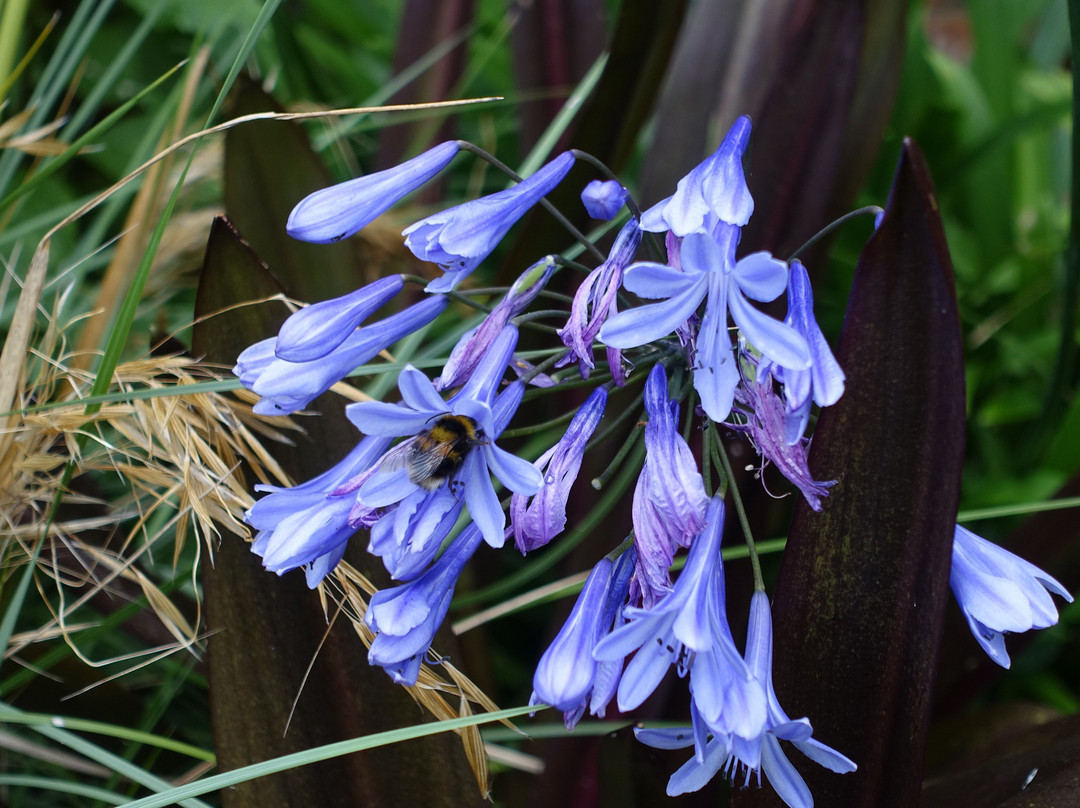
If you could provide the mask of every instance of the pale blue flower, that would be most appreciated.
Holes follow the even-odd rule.
[[[811,401],[821,407],[830,406],[839,400],[844,390],[845,375],[836,360],[814,316],[812,289],[807,272],[802,263],[796,260],[791,263],[787,287],[788,311],[784,322],[792,327],[805,338],[811,354],[811,367],[804,370],[796,370],[775,366],[769,369],[782,385],[787,412],[786,417],[786,439],[789,444],[797,444],[802,438],[809,420]]]
[[[651,608],[628,607],[622,612],[627,621],[598,644],[593,656],[599,661],[618,660],[635,653],[623,672],[618,689],[618,706],[623,712],[636,708],[652,693],[673,663],[680,677],[689,674],[693,703],[709,726],[719,726],[749,737],[760,731],[766,717],[766,702],[763,687],[756,681],[735,646],[727,625],[720,546],[724,516],[723,497],[717,496],[710,501],[704,528],[691,544],[685,566],[672,588]]]
[[[533,495],[542,484],[542,475],[533,465],[496,446],[494,441],[502,432],[520,401],[524,390],[520,381],[511,384],[499,399],[505,401],[504,412],[493,411],[496,390],[505,372],[517,340],[517,328],[506,326],[484,356],[476,371],[458,393],[445,402],[425,375],[410,365],[401,372],[398,381],[403,403],[363,402],[348,405],[346,415],[366,435],[413,437],[429,429],[433,422],[448,414],[471,418],[476,424],[479,435],[485,442],[469,450],[451,482],[462,493],[472,518],[489,544],[497,548],[504,543],[505,518],[490,477],[492,473],[513,493]],[[369,508],[383,508],[400,503],[416,507],[451,484],[427,491],[412,480],[407,466],[374,474],[357,491],[358,499]],[[393,452],[409,451],[407,447],[394,447]],[[405,534],[395,536],[399,544],[406,539]]]
[[[623,206],[629,194],[626,188],[614,180],[604,181],[594,180],[587,184],[581,194],[581,199],[590,217],[597,220],[608,221],[616,217]]]
[[[643,261],[628,268],[624,276],[624,287],[644,298],[664,300],[623,311],[611,317],[603,326],[598,337],[608,345],[623,350],[655,341],[679,329],[697,310],[703,299],[706,305],[698,337],[693,380],[705,412],[713,421],[722,421],[730,412],[740,375],[728,330],[728,312],[745,337],[766,359],[784,367],[799,370],[810,368],[810,353],[805,339],[793,328],[772,318],[753,307],[746,297],[765,302],[775,299],[787,286],[787,265],[765,252],[752,253],[736,262],[734,256],[740,229],[721,222],[712,235],[695,232],[683,238],[677,259],[678,267]]]
[[[755,774],[760,787],[762,773],[780,798],[791,808],[813,808],[813,798],[802,777],[787,758],[780,746],[780,740],[789,741],[811,760],[837,773],[848,773],[856,770],[856,764],[845,756],[813,738],[811,725],[807,719],[791,720],[779,704],[772,683],[772,625],[767,595],[759,590],[752,597],[747,641],[746,662],[755,680],[763,686],[767,695],[767,719],[756,732],[748,735],[723,731],[711,726],[692,704],[693,726],[684,728],[636,730],[635,735],[644,743],[657,748],[672,749],[695,746],[696,752],[669,780],[667,794],[673,796],[699,790],[720,772],[733,782],[740,770],[745,771],[745,780],[734,785],[747,786]]]
[[[440,296],[425,299],[401,312],[353,331],[336,347],[327,354],[306,362],[294,362],[278,358],[275,354],[277,337],[269,338],[251,346],[241,353],[233,370],[244,386],[262,396],[253,409],[259,415],[286,415],[301,409],[357,368],[400,339],[433,321],[447,306],[447,298]]]
[[[451,291],[489,255],[513,224],[563,179],[573,165],[575,157],[569,151],[563,153],[517,185],[509,189],[450,208],[413,224],[404,230],[405,244],[417,258],[438,264],[445,270],[445,274],[429,283],[426,291],[442,293]]]
[[[315,192],[304,198],[291,212],[286,226],[287,232],[294,238],[313,243],[329,243],[338,241],[357,232],[410,193],[424,184],[442,170],[459,151],[458,141],[449,141],[441,144],[406,162],[392,168],[347,181]]]
[[[1058,612],[1050,595],[1051,591],[1072,603],[1073,598],[1057,580],[1029,562],[957,525],[955,529],[950,574],[950,585],[976,639],[993,661],[1005,668],[1010,667],[1010,659],[1005,649],[1004,634],[1050,627],[1058,622]]]
[[[282,325],[278,333],[275,352],[277,358],[296,363],[311,361],[325,356],[341,345],[363,321],[397,294],[405,283],[402,275],[392,275],[366,285],[347,295],[309,305],[292,314]]]
[[[262,558],[265,568],[280,575],[292,569],[307,567],[309,587],[314,588],[339,561],[349,539],[357,530],[347,521],[352,499],[335,494],[336,489],[350,478],[372,466],[385,451],[389,443],[389,439],[368,437],[359,442],[346,458],[324,473],[298,486],[284,487],[258,484],[255,491],[268,491],[269,495],[258,500],[245,514],[245,520],[258,531],[251,550]]]
[[[563,712],[567,729],[573,729],[588,707],[593,714],[603,717],[607,704],[614,695],[622,661],[597,662],[592,655],[597,643],[611,631],[616,616],[626,599],[634,563],[632,549],[613,562],[606,557],[595,565],[562,629],[542,656],[533,679],[533,693],[529,704],[548,704]]]
[[[644,606],[649,607],[670,589],[669,569],[678,546],[686,547],[705,525],[705,513],[709,502],[695,458],[679,432],[679,403],[669,399],[667,377],[663,366],[657,363],[652,370],[645,384],[644,399],[648,420],[645,429],[646,458],[639,476],[633,499],[632,512],[638,558],[637,580]]]
[[[651,232],[670,231],[680,237],[699,231],[711,232],[718,221],[741,227],[747,223],[753,211],[753,201],[746,183],[741,160],[748,144],[751,128],[750,118],[741,115],[734,123],[716,151],[679,182],[675,194],[656,204],[642,215],[642,228]]]
[[[516,546],[523,554],[544,545],[564,530],[566,522],[566,509],[570,489],[577,477],[583,458],[585,447],[603,416],[607,400],[607,390],[598,387],[578,410],[561,439],[550,449],[534,462],[534,466],[543,473],[543,485],[532,499],[518,494],[512,495],[510,512]]]
[[[470,525],[454,540],[434,564],[420,576],[406,584],[377,592],[372,597],[364,618],[367,625],[377,634],[369,649],[369,664],[382,666],[396,683],[411,686],[415,684],[422,660],[446,614],[458,579],[465,564],[480,545],[482,537],[476,525]]]

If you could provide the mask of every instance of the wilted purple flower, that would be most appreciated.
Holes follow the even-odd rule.
[[[310,361],[324,357],[344,342],[366,318],[397,294],[404,285],[404,278],[400,275],[392,275],[361,287],[348,295],[323,301],[304,307],[287,318],[279,330],[274,352],[277,358],[296,363]]]
[[[673,663],[681,677],[689,673],[693,704],[710,726],[722,726],[749,738],[761,730],[766,718],[765,694],[734,645],[727,625],[720,546],[724,516],[723,497],[717,496],[710,501],[704,528],[691,544],[686,564],[672,588],[651,608],[626,607],[622,612],[627,621],[598,644],[593,656],[600,661],[621,659],[637,651],[624,670],[618,689],[618,707],[625,712],[639,706],[654,690]]]
[[[451,161],[459,149],[458,141],[450,141],[441,144],[398,166],[334,185],[315,192],[304,198],[291,212],[286,226],[287,232],[294,238],[313,243],[329,243],[338,241],[357,232],[410,193],[431,179]]]
[[[463,417],[474,428],[476,440],[464,456],[451,481],[454,488],[462,492],[472,518],[489,544],[497,548],[504,543],[505,518],[490,477],[491,472],[512,492],[528,495],[535,494],[542,482],[542,475],[533,465],[497,447],[493,442],[505,428],[521,399],[523,388],[520,382],[514,382],[500,398],[502,409],[494,408],[496,391],[505,372],[517,340],[517,328],[506,326],[490,347],[475,372],[461,390],[447,401],[443,400],[427,377],[410,365],[400,373],[398,384],[404,403],[362,402],[349,405],[346,409],[347,416],[363,433],[387,437],[406,436],[412,438],[391,450],[394,460],[384,459],[382,471],[364,482],[356,492],[360,502],[370,508],[385,508],[398,503],[419,509],[422,502],[438,498],[447,503],[446,485],[426,486],[406,461],[417,446],[417,442],[430,440],[429,429],[448,416],[459,420]],[[441,520],[442,514],[431,512],[426,517],[429,524]],[[407,538],[405,533],[395,534],[395,542],[400,545]]]
[[[976,639],[993,661],[1005,668],[1010,667],[1010,659],[1005,649],[1004,634],[1048,627],[1058,623],[1058,612],[1049,593],[1053,592],[1072,602],[1073,598],[1059,582],[1042,570],[1027,561],[957,525],[954,533],[950,585]]]
[[[744,356],[746,364],[755,378],[744,378],[736,391],[738,402],[736,409],[746,417],[747,423],[732,426],[749,435],[758,453],[768,461],[774,464],[783,475],[802,492],[808,504],[816,511],[822,510],[821,500],[836,481],[818,481],[813,479],[809,470],[807,456],[809,441],[801,436],[793,443],[788,443],[788,409],[774,388],[773,379],[765,365],[757,365],[752,357]]]
[[[446,308],[447,300],[440,296],[425,299],[401,312],[353,331],[335,348],[319,358],[303,362],[288,361],[274,356],[278,336],[254,344],[241,353],[233,370],[244,386],[262,397],[252,410],[261,415],[285,415],[301,409],[361,365],[398,340],[433,321]]]
[[[478,327],[465,333],[452,351],[435,386],[440,391],[450,389],[463,383],[475,370],[484,353],[510,319],[525,309],[543,289],[557,265],[554,256],[548,256],[534,264],[517,279],[503,298]]]
[[[682,240],[678,258],[681,268],[641,261],[626,270],[623,286],[641,297],[666,300],[626,310],[612,316],[602,327],[598,338],[614,348],[625,349],[649,343],[677,330],[695,313],[702,300],[707,300],[698,338],[693,381],[706,414],[714,421],[723,421],[730,411],[739,374],[727,325],[728,311],[748,341],[767,359],[786,368],[801,370],[810,367],[810,354],[805,340],[795,329],[772,318],[753,307],[746,298],[771,302],[785,289],[787,278],[786,265],[766,252],[753,253],[736,262],[734,256],[740,228],[720,222],[712,236],[695,231]]]
[[[451,291],[487,257],[515,222],[563,179],[575,162],[572,152],[564,152],[515,187],[450,208],[413,224],[404,230],[405,244],[417,258],[436,263],[445,270],[445,274],[429,283],[426,291],[442,293]]]
[[[622,283],[624,270],[636,253],[642,237],[642,232],[635,219],[630,219],[620,230],[605,262],[591,272],[575,292],[568,323],[557,332],[562,341],[571,350],[557,364],[558,368],[577,360],[582,378],[587,378],[594,365],[592,357],[592,345],[607,318],[617,312],[616,303],[617,292]],[[609,363],[613,360],[609,352]]]
[[[627,199],[628,195],[627,189],[614,180],[604,181],[594,180],[587,184],[581,194],[581,199],[590,217],[597,220],[607,221],[615,218]]]
[[[356,529],[348,523],[351,498],[334,495],[335,490],[345,481],[373,465],[389,446],[389,439],[368,437],[359,442],[347,457],[326,472],[300,485],[292,487],[256,485],[256,491],[270,491],[269,495],[258,500],[245,514],[245,520],[258,531],[251,550],[262,558],[265,568],[280,575],[299,567],[307,567],[307,580],[309,587],[314,588],[339,561],[346,544]]]
[[[811,367],[804,370],[792,370],[777,366],[771,369],[776,379],[782,383],[787,410],[786,421],[786,438],[789,445],[801,441],[807,425],[812,401],[822,407],[834,405],[843,394],[845,375],[836,360],[814,316],[812,289],[807,272],[802,263],[796,260],[791,263],[787,285],[788,310],[785,321],[806,339],[811,354]]]
[[[477,525],[470,525],[456,538],[433,565],[416,579],[395,588],[381,590],[373,595],[364,618],[367,625],[377,634],[369,650],[369,664],[382,666],[397,684],[415,685],[421,662],[446,614],[458,579],[465,564],[480,545],[482,537]]]
[[[567,502],[570,489],[579,472],[585,447],[603,416],[607,400],[607,390],[597,387],[575,415],[563,437],[533,464],[543,473],[543,484],[530,502],[528,497],[514,493],[511,499],[510,512],[516,546],[523,554],[546,544],[565,529]]]
[[[572,729],[580,719],[588,705],[593,714],[603,717],[607,704],[613,696],[621,667],[621,661],[597,662],[592,655],[597,643],[611,631],[617,613],[626,600],[630,577],[634,565],[632,549],[613,562],[606,557],[597,563],[585,584],[565,624],[541,658],[534,676],[531,704],[546,703],[563,712],[567,729]]]
[[[712,231],[717,221],[741,227],[747,223],[753,211],[753,201],[746,183],[742,165],[742,157],[748,144],[751,128],[750,118],[741,115],[734,123],[716,151],[681,180],[674,195],[656,204],[642,215],[642,228],[653,233],[668,230],[681,237],[696,231]]]
[[[644,400],[649,419],[645,429],[646,458],[639,476],[633,499],[632,512],[638,558],[637,580],[645,606],[649,607],[670,589],[669,569],[677,548],[688,545],[704,526],[708,498],[692,452],[679,433],[679,404],[668,397],[668,385],[664,367],[658,363],[650,373],[645,386]]]

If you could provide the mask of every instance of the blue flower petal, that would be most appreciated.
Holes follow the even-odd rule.
[[[699,272],[684,272],[664,264],[649,262],[638,262],[627,268],[623,278],[623,287],[642,298],[651,299],[666,299],[676,296],[695,284],[704,280]]]
[[[493,444],[481,447],[488,466],[498,479],[512,492],[524,496],[530,496],[536,493],[544,482],[541,472],[532,464]]]
[[[398,388],[405,404],[414,410],[428,413],[433,416],[448,411],[448,407],[446,403],[436,390],[427,376],[410,364],[401,371],[398,378]]]
[[[767,252],[762,251],[745,256],[736,263],[733,272],[733,277],[743,293],[752,299],[763,302],[768,302],[774,300],[785,291],[788,284],[788,269],[786,263],[773,257]]]
[[[349,420],[364,434],[391,437],[414,435],[426,428],[433,413],[425,411],[419,412],[393,404],[372,401],[354,403],[346,406],[345,411]]]
[[[363,484],[357,491],[357,496],[366,506],[374,508],[385,507],[391,504],[398,502],[417,491],[419,487],[409,479],[408,469],[401,468],[391,472],[376,473]]]
[[[480,453],[474,451],[466,459],[460,471],[460,477],[464,482],[465,499],[471,517],[483,536],[486,543],[495,548],[501,547],[505,541],[505,517],[489,477],[487,465],[481,461]]]
[[[768,359],[783,367],[795,370],[803,370],[810,367],[810,354],[806,341],[794,328],[772,318],[752,306],[737,291],[729,294],[728,305],[733,318],[747,340]]]
[[[613,348],[624,349],[636,347],[659,339],[673,332],[682,325],[693,315],[705,294],[706,288],[705,284],[695,284],[666,301],[642,306],[620,312],[609,318],[599,332],[598,339]]]
[[[290,316],[282,325],[279,331],[275,352],[278,358],[292,362],[306,362],[325,356],[338,346],[369,316],[399,292],[405,283],[402,275],[392,275],[369,284],[345,296],[319,302],[301,309]]]
[[[295,239],[316,243],[331,243],[347,237],[361,229],[409,193],[418,188],[434,176],[452,160],[460,147],[456,141],[443,143],[398,166],[341,183],[315,192],[304,198],[292,211],[286,225],[287,232]]]

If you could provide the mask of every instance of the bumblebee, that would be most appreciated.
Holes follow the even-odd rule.
[[[465,415],[445,414],[435,418],[429,427],[388,453],[379,468],[384,471],[392,471],[402,468],[407,468],[409,478],[413,483],[429,491],[436,489],[452,477],[473,447],[490,443],[474,419]]]

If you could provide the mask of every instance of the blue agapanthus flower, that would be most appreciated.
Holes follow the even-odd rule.
[[[715,152],[679,181],[675,194],[661,201],[642,214],[642,228],[651,232],[671,231],[675,236],[682,237],[698,231],[711,232],[717,223],[721,222],[740,227],[747,223],[753,211],[754,203],[746,183],[742,165],[742,159],[748,145],[751,129],[750,119],[745,115],[736,120]]]
[[[845,756],[812,737],[812,727],[806,718],[791,720],[779,704],[772,683],[772,625],[767,595],[760,590],[752,596],[747,640],[746,661],[755,680],[761,683],[767,695],[767,719],[755,734],[743,735],[722,732],[710,727],[692,705],[693,726],[685,728],[635,730],[640,741],[656,748],[672,749],[696,746],[696,754],[674,773],[669,781],[667,793],[672,796],[699,790],[721,772],[734,782],[740,771],[746,772],[741,785],[745,787],[756,774],[759,787],[762,773],[780,798],[791,808],[813,808],[813,798],[802,777],[786,757],[779,742],[788,741],[811,760],[837,773],[848,773],[856,770],[856,764]]]
[[[398,506],[391,515],[397,527],[403,507],[410,511],[436,500],[442,503],[443,513],[463,498],[484,539],[495,548],[504,543],[505,517],[489,475],[494,474],[512,493],[534,495],[543,482],[540,472],[530,463],[496,446],[494,440],[501,434],[520,401],[524,386],[516,381],[500,396],[501,412],[496,406],[496,391],[510,361],[517,339],[517,328],[506,326],[488,349],[475,372],[460,391],[445,402],[425,375],[410,365],[404,369],[397,380],[403,403],[363,402],[348,405],[346,415],[366,435],[409,438],[382,459],[379,472],[371,475],[356,491],[358,501],[371,510]],[[440,428],[444,431],[463,430],[473,433],[462,438],[452,456],[443,444],[432,449],[432,444],[445,443],[432,431]],[[449,479],[424,472],[435,472],[432,461],[449,459]],[[411,537],[405,529],[394,535],[398,545]],[[442,515],[429,514],[428,523],[441,521]]]
[[[1033,564],[957,525],[955,529],[950,574],[950,586],[977,641],[994,662],[1006,668],[1010,667],[1010,658],[1005,649],[1004,635],[1049,627],[1058,623],[1058,611],[1049,593],[1054,593],[1072,602],[1073,598],[1058,581]]]
[[[786,290],[787,265],[763,251],[735,260],[739,228],[722,222],[711,235],[694,231],[682,240],[678,257],[679,267],[643,261],[628,268],[624,276],[624,287],[643,298],[664,300],[620,312],[606,321],[598,338],[614,348],[626,349],[650,343],[676,331],[693,316],[704,299],[706,305],[698,336],[693,380],[706,413],[713,421],[722,421],[729,414],[740,375],[728,329],[728,312],[747,340],[767,359],[785,368],[808,370],[811,360],[806,340],[793,328],[770,317],[752,306],[746,298],[769,302]]]
[[[288,361],[277,354],[278,336],[254,344],[241,353],[233,370],[245,387],[260,395],[261,399],[252,409],[260,415],[286,415],[301,409],[357,368],[397,341],[430,323],[446,308],[447,299],[441,296],[428,298],[384,319],[352,330],[328,352],[306,361]],[[290,340],[289,346],[308,352],[318,352],[338,337],[343,329],[338,329],[333,340],[328,340],[317,349],[309,342]]]
[[[388,447],[390,439],[369,437],[359,442],[345,458],[326,472],[300,485],[289,487],[256,484],[256,490],[270,492],[268,496],[259,499],[245,514],[245,520],[257,530],[251,550],[262,558],[265,568],[280,575],[295,568],[305,568],[308,586],[314,588],[340,561],[348,541],[357,529],[348,522],[351,498],[335,495],[336,489],[353,476],[372,466]]]
[[[381,590],[373,595],[365,615],[365,623],[377,634],[369,650],[369,664],[382,666],[396,683],[412,686],[416,683],[422,661],[448,610],[457,581],[466,563],[482,542],[480,531],[475,525],[470,525],[452,542],[438,559],[422,575],[400,586]]]
[[[408,161],[392,168],[344,182],[315,192],[304,198],[291,212],[286,227],[288,234],[299,240],[317,243],[333,243],[356,233],[407,195],[427,182],[444,168],[458,152],[459,144],[456,140],[441,144]]]
[[[513,224],[561,181],[573,166],[575,158],[571,152],[564,152],[535,173],[512,188],[450,208],[411,225],[403,231],[406,245],[418,259],[435,263],[444,269],[445,274],[429,283],[426,290],[435,293],[450,292],[491,253]]]
[[[765,691],[752,674],[735,646],[727,623],[720,546],[724,517],[723,497],[717,496],[710,501],[703,529],[691,545],[685,566],[671,589],[651,608],[627,607],[623,613],[627,621],[598,644],[593,656],[600,661],[614,661],[635,654],[625,668],[618,689],[618,706],[623,712],[636,708],[649,697],[673,664],[681,677],[689,674],[693,704],[709,725],[752,738],[764,725],[766,718]]]
[[[592,654],[600,640],[610,632],[618,614],[626,601],[634,564],[634,552],[631,548],[614,562],[605,557],[594,566],[569,616],[555,639],[542,656],[533,679],[533,694],[529,704],[548,704],[563,712],[565,725],[572,730],[587,709],[593,714],[603,718],[608,704],[615,693],[622,667],[621,660],[597,661]]]

